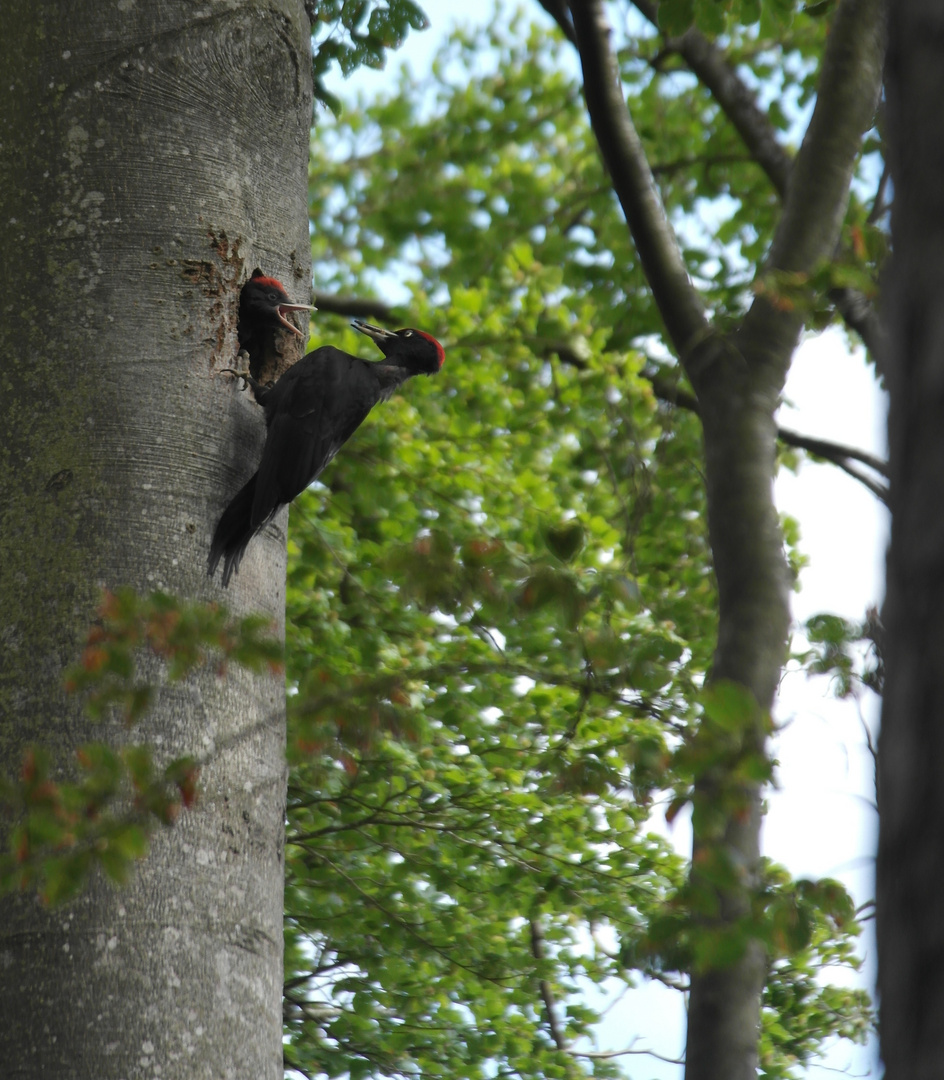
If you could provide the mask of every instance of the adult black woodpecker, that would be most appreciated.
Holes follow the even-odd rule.
[[[237,319],[237,334],[240,352],[245,351],[249,356],[249,372],[255,379],[265,382],[287,366],[280,343],[282,332],[287,331],[302,340],[293,360],[301,353],[307,336],[286,317],[287,313],[312,310],[310,305],[292,303],[283,285],[277,279],[265,276],[260,268],[256,268],[241,291]]]
[[[275,513],[314,481],[377,403],[388,399],[407,379],[420,374],[432,375],[441,369],[444,359],[444,347],[430,335],[411,327],[392,332],[355,319],[350,325],[373,340],[384,355],[383,361],[368,361],[328,345],[313,350],[291,368],[270,388],[261,386],[251,374],[246,378],[265,414],[267,435],[259,468],[226,508],[214,532],[208,560],[208,574],[212,576],[222,558],[224,588],[237,568],[251,538],[271,520]],[[274,311],[285,306],[278,293],[268,297],[270,322]]]

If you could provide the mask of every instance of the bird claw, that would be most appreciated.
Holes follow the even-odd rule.
[[[255,381],[249,372],[248,369],[244,371],[233,368],[224,368],[219,370],[221,374],[225,373],[234,375],[235,377],[243,380],[245,384],[244,389],[248,388]]]
[[[221,373],[229,373],[242,380],[245,385],[243,389],[251,388],[256,402],[262,406],[268,393],[273,384],[260,384],[253,376],[247,366],[245,370],[234,368],[228,368],[220,369]],[[248,354],[242,351],[237,355],[237,361],[243,358],[249,359]]]
[[[244,368],[234,367],[229,367],[220,369],[220,373],[224,373],[231,374],[243,380],[245,384],[244,389],[249,387],[254,381],[249,369],[250,357],[246,350],[240,349],[235,358],[237,364],[243,363]]]

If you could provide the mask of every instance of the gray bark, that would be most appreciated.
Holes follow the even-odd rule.
[[[926,1080],[944,1075],[944,910],[940,901],[944,884],[944,682],[944,515],[940,493],[944,468],[944,192],[944,118],[937,104],[944,93],[944,9],[929,0],[903,0],[889,6],[889,57],[885,75],[890,159],[894,192],[892,223],[894,259],[886,279],[883,301],[888,322],[889,427],[892,533],[887,565],[887,597],[883,616],[885,677],[879,763],[880,832],[877,871],[877,911],[881,1045],[887,1080]]]
[[[14,772],[28,741],[53,746],[67,770],[73,746],[86,740],[141,737],[169,757],[188,752],[208,757],[200,803],[160,836],[127,889],[96,879],[76,902],[49,912],[28,894],[0,898],[0,1072],[9,1077],[275,1078],[281,1076],[282,840],[284,813],[284,690],[280,680],[230,669],[224,680],[209,671],[162,692],[158,706],[140,732],[89,723],[60,691],[63,667],[76,659],[101,587],[125,584],[192,597],[221,597],[204,571],[210,533],[223,506],[255,467],[263,436],[260,412],[219,370],[234,359],[237,288],[256,264],[279,276],[301,301],[308,292],[306,169],[311,106],[309,28],[301,0],[195,5],[186,0],[149,4],[5,0],[0,11],[0,247],[0,756],[0,771]],[[284,515],[253,546],[226,600],[238,611],[263,610],[283,624]]]

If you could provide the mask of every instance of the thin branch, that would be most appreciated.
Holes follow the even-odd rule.
[[[875,917],[875,911],[876,903],[874,899],[866,901],[856,909],[855,914],[857,921],[872,921]]]
[[[571,1051],[573,1056],[593,1060],[607,1060],[623,1056],[632,1055],[647,1056],[666,1063],[678,1065],[685,1065],[685,1060],[661,1055],[653,1051],[638,1049],[628,1048],[620,1051]]]
[[[690,70],[709,91],[737,131],[752,157],[763,170],[782,198],[786,191],[792,166],[792,157],[777,141],[775,131],[764,112],[757,106],[755,95],[739,77],[720,49],[694,28],[679,37],[666,40],[666,49],[682,56]],[[634,0],[635,5],[648,21],[658,28],[658,5],[652,0]]]
[[[283,1069],[296,1072],[300,1074],[308,1080],[313,1080],[312,1074],[307,1071],[300,1065],[293,1060],[287,1052],[283,1050]]]
[[[879,372],[883,375],[882,359],[886,350],[884,329],[878,314],[869,299],[859,290],[847,287],[830,290],[829,298],[847,326],[858,334],[866,348],[874,359]]]
[[[571,4],[571,13],[582,67],[585,99],[593,130],[628,224],[654,298],[679,356],[684,360],[699,343],[711,334],[702,300],[690,279],[674,233],[667,220],[645,153],[626,106],[617,64],[610,46],[610,32],[601,0],[585,0]]]
[[[831,462],[864,485],[884,503],[888,503],[888,487],[849,464],[858,461],[883,477],[889,477],[888,464],[882,459],[854,447],[801,434],[790,429],[778,426],[776,430],[777,438],[785,444],[800,449]],[[699,415],[699,404],[695,396],[669,379],[654,374],[648,378],[658,399]],[[588,367],[587,360],[568,343],[551,341],[544,343],[542,355],[556,354],[561,361],[582,371]]]
[[[885,201],[884,195],[890,176],[890,167],[886,161],[884,168],[877,186],[871,209],[866,220],[868,224],[873,224],[879,220],[888,210],[889,206]]]
[[[571,19],[566,0],[537,0],[554,20],[566,38],[573,44],[577,44],[573,23]]]
[[[850,461],[840,458],[835,459],[829,458],[829,460],[848,475],[861,483],[885,504],[889,506],[889,487],[874,479],[856,467]]]
[[[319,312],[336,314],[356,318],[373,318],[385,323],[394,323],[400,321],[391,306],[377,299],[355,296],[325,293],[315,290],[312,295],[312,302]]]
[[[693,155],[669,161],[652,163],[651,168],[654,176],[670,175],[683,170],[689,170],[696,166],[703,166],[707,174],[713,166],[736,163],[748,163],[754,160],[748,153],[730,153],[728,154],[717,154]]]
[[[408,672],[402,671],[381,674],[365,681],[355,688],[358,696],[369,696],[373,701],[391,691],[406,679],[420,677],[429,685],[458,676],[494,675],[509,678],[525,677],[546,685],[571,686],[579,690],[586,685],[585,673],[580,674],[547,670],[520,664],[501,661],[475,661],[471,662],[445,662]],[[322,694],[299,704],[294,711],[296,715],[311,715],[337,703],[345,703],[351,701],[351,688],[342,692]],[[619,676],[596,678],[592,685],[592,693],[614,701],[622,701],[625,684]]]
[[[888,503],[888,487],[857,468],[852,462],[859,462],[884,477],[888,477],[888,466],[885,461],[857,448],[809,436],[778,426],[776,430],[777,439],[785,444],[805,451],[832,463],[861,483],[884,503]],[[699,414],[699,405],[695,396],[666,379],[654,375],[650,380],[656,395],[660,400],[691,412]]]
[[[665,49],[681,56],[690,70],[709,91],[740,136],[751,156],[762,169],[781,198],[786,198],[794,159],[778,142],[775,130],[756,103],[755,95],[739,76],[720,49],[693,27],[680,37],[666,40]],[[874,358],[881,357],[883,350],[883,336],[878,316],[868,298],[857,289],[844,288],[831,291],[829,298],[846,324],[857,333]],[[635,6],[654,26],[658,27],[657,6],[652,0],[634,0]],[[884,174],[876,195],[873,212],[882,204]]]
[[[857,699],[856,703],[859,723],[863,732],[867,751],[873,763],[873,781],[877,791],[878,785],[878,749],[871,728],[868,723],[863,714],[860,700]]]
[[[401,917],[387,906],[376,896],[364,889],[355,878],[348,874],[323,851],[311,854],[320,862],[326,865],[360,895],[366,904],[374,908],[386,917],[390,925],[398,926],[422,945],[441,956],[446,962],[483,980],[498,985],[510,985],[510,979],[492,976],[456,958],[454,943],[438,945],[417,930],[416,925]]]
[[[656,397],[666,403],[699,415],[699,405],[695,396],[685,389],[678,386],[676,382],[664,376],[658,375],[648,375],[647,377],[652,386]]]
[[[548,981],[542,978],[539,982],[540,993],[544,1004],[551,1036],[558,1050],[564,1052],[569,1051],[569,1046],[559,1026],[555,1011],[555,1001],[552,988]],[[544,938],[543,931],[537,919],[533,917],[529,919],[531,951],[535,960],[541,962],[545,959]]]
[[[290,995],[285,995],[283,1001],[295,1010],[294,1016],[300,1016],[306,1019],[322,1022],[339,1018],[344,1014],[344,1010],[338,1007],[329,1005],[323,1002],[309,1001],[305,999],[298,1000]],[[285,1019],[295,1018],[290,1014]],[[283,1010],[285,1014],[290,1010]]]
[[[783,428],[778,428],[778,438],[787,445],[804,450],[814,455],[837,463],[839,458],[859,462],[883,476],[888,477],[888,464],[883,460],[859,449],[834,442],[800,434]]]

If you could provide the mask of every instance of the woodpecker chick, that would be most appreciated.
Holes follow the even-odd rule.
[[[249,373],[259,382],[275,381],[281,373],[294,363],[302,351],[307,336],[286,317],[289,313],[314,310],[310,305],[292,303],[283,285],[277,279],[265,276],[257,267],[241,290],[237,321],[238,350],[249,354]],[[293,336],[286,341],[285,333]],[[299,345],[294,338],[302,339]]]

